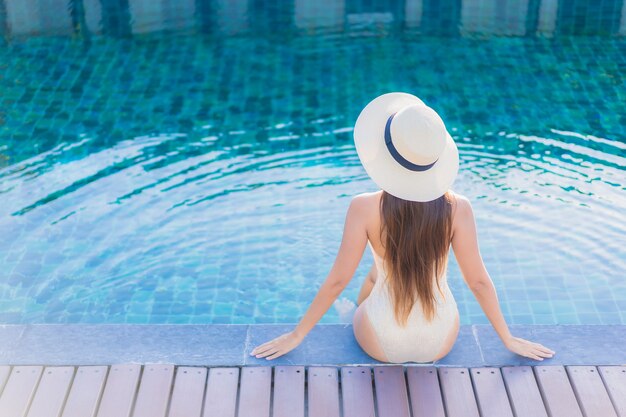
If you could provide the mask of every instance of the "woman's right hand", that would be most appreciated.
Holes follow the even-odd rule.
[[[536,343],[517,337],[512,336],[505,342],[505,346],[512,352],[522,356],[541,361],[545,358],[551,358],[555,353],[554,351],[538,343]]]

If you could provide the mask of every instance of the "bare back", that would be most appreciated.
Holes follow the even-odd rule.
[[[452,226],[451,245],[464,280],[471,289],[481,288],[491,283],[490,278],[480,254],[475,219],[472,206],[468,198],[460,194],[451,191],[453,196],[452,203]],[[382,190],[376,192],[360,194],[367,201],[365,213],[366,232],[371,245],[375,252],[384,259],[385,250],[380,238],[380,229],[382,220],[380,210],[380,200],[382,196]],[[375,263],[370,272],[371,277],[375,279],[377,273]]]
[[[385,252],[383,243],[381,241],[380,231],[382,224],[382,216],[380,210],[380,203],[383,191],[381,189],[380,191],[364,194],[368,200],[368,209],[366,225],[366,229],[368,238],[372,247],[377,254],[384,259]],[[451,240],[454,235],[456,215],[457,197],[459,195],[451,191],[455,198],[452,201],[452,231]]]

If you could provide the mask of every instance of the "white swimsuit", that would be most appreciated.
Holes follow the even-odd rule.
[[[435,315],[432,321],[427,321],[423,314],[419,298],[415,303],[410,313],[405,327],[401,327],[394,318],[393,306],[387,284],[387,276],[383,263],[383,259],[375,253],[369,241],[368,241],[375,260],[378,273],[377,278],[370,294],[364,301],[366,312],[379,341],[381,347],[389,362],[399,363],[411,361],[416,362],[432,362],[443,348],[446,340],[454,328],[458,310],[455,300],[447,284],[447,263],[443,275],[440,281],[440,286],[445,297],[442,297],[434,282],[434,291],[436,299]]]

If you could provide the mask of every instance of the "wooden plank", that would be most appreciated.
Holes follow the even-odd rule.
[[[2,393],[5,385],[9,377],[11,371],[11,367],[9,366],[0,366],[0,397]]]
[[[337,368],[333,367],[322,367],[310,366],[308,370],[307,380],[308,384],[308,415],[318,417],[340,417],[340,412],[338,378]]]
[[[521,416],[546,417],[548,416],[531,367],[529,366],[521,366],[517,367],[503,367],[502,372],[509,395],[511,405],[516,416],[521,417]]]
[[[0,417],[24,417],[35,393],[43,368],[42,366],[14,366],[0,398]]]
[[[200,417],[202,412],[202,406],[207,376],[207,369],[203,367],[178,367],[176,371],[176,375],[168,417]]]
[[[566,368],[576,396],[585,417],[617,417],[617,415],[597,369],[593,366],[567,366]]]
[[[605,385],[605,387],[611,399],[618,416],[622,417],[626,417],[626,366],[600,366],[598,369]]]
[[[28,413],[27,417],[60,417],[74,374],[74,367],[70,366],[62,367],[47,367],[43,370],[43,374],[40,381]]]
[[[273,417],[304,417],[305,413],[305,406],[304,402],[305,392],[305,370],[304,366],[275,366],[274,371],[273,408]]]
[[[378,366],[373,368],[375,380],[375,386],[377,402],[377,412],[380,417],[410,417],[409,403],[404,372],[404,367],[401,365],[391,365],[389,366]]]
[[[550,417],[583,417],[566,372],[564,366],[534,366],[535,375],[539,388],[542,394],[545,407]]]
[[[133,417],[166,417],[167,410],[172,384],[174,373],[174,365],[168,364],[145,364],[142,376],[133,413]]]
[[[136,364],[120,364],[111,366],[105,386],[97,416],[100,417],[129,417],[135,397],[141,370],[141,366]]]
[[[513,417],[513,414],[501,373],[499,368],[490,368],[484,367],[471,369],[471,376],[474,384],[474,388],[481,417]]]
[[[412,411],[414,417],[445,417],[445,414],[436,367],[412,366],[407,368],[407,380],[408,380]]]
[[[77,369],[66,404],[65,405],[62,417],[94,417],[96,414],[99,400],[103,390],[108,370],[108,366],[82,366]]]
[[[269,417],[270,409],[272,367],[266,366],[259,366],[257,367],[246,367],[242,369],[242,374],[240,390],[240,395],[238,407],[238,415],[252,417]]]
[[[371,368],[366,366],[346,366],[341,368],[341,387],[343,410],[343,417],[375,417],[375,412],[374,399],[372,383],[372,375]]]
[[[479,417],[479,413],[478,408],[474,394],[470,377],[469,372],[467,368],[439,368],[439,378],[441,383],[442,395],[447,412],[449,416],[470,417]]]
[[[238,385],[240,371],[238,367],[215,367],[209,369],[209,373],[207,385],[205,406],[203,416],[208,417],[218,416],[223,417],[235,417]]]

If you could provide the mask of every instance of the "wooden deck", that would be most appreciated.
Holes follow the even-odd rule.
[[[427,367],[409,365],[363,366],[306,366],[187,367],[162,364],[122,364],[110,366],[0,366],[0,417],[212,417],[216,416],[267,417],[365,417],[370,416],[393,417],[491,416],[498,417],[561,417],[626,417],[626,366],[536,366],[471,368]]]

